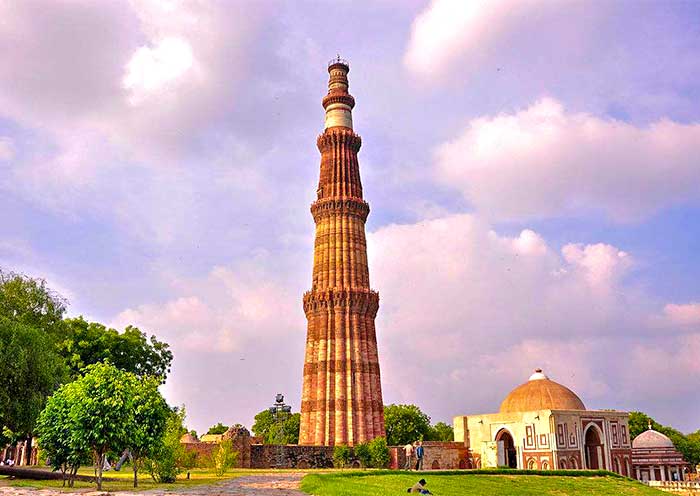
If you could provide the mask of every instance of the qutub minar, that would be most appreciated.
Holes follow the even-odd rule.
[[[338,57],[329,63],[329,90],[322,102],[325,112],[325,129],[316,142],[321,155],[320,174],[316,200],[310,208],[316,225],[312,289],[303,296],[303,304],[308,323],[301,408],[300,445],[353,445],[385,435],[383,408],[375,324],[379,301],[378,293],[370,289],[365,230],[365,222],[369,213],[369,205],[363,199],[357,154],[361,146],[361,138],[353,132],[352,113],[355,101],[348,91],[349,64]]]

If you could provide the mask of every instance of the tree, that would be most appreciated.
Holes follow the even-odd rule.
[[[45,280],[31,278],[21,274],[0,270],[0,316],[5,317],[15,322],[19,322],[51,336],[61,336],[63,329],[63,317],[66,311],[67,301],[59,294],[47,287]]]
[[[217,424],[209,428],[206,434],[210,434],[217,435],[225,433],[229,428],[229,426],[225,425],[220,422],[217,423]]]
[[[151,455],[144,460],[144,465],[155,482],[162,483],[170,483],[175,482],[177,476],[185,466],[189,465],[192,459],[180,442],[180,438],[188,431],[184,426],[186,414],[184,407],[172,409],[168,417],[164,434],[161,439],[157,442]]]
[[[66,310],[66,300],[57,293],[49,289],[43,279],[34,279],[21,274],[0,270],[0,319],[4,319],[2,335],[0,342],[0,362],[3,366],[0,394],[0,431],[5,427],[13,431],[16,436],[25,436],[27,440],[26,456],[28,462],[31,452],[32,429],[47,397],[60,383],[64,375],[61,369],[61,360],[52,353],[49,346],[61,335],[64,326],[63,317]]]
[[[384,407],[385,427],[387,437],[386,440],[389,445],[394,446],[400,446],[418,440],[427,439],[431,432],[430,417],[424,413],[415,405],[400,405],[392,404]]]
[[[41,330],[32,326],[0,316],[0,361],[3,365],[0,369],[0,430],[9,430],[17,437],[24,436],[31,437],[37,417],[44,407],[47,397],[55,390],[66,375],[62,360],[56,353],[50,338]]]
[[[72,399],[71,410],[71,435],[76,445],[88,448],[92,454],[96,467],[97,490],[102,490],[102,474],[106,454],[111,451],[120,453],[129,447],[136,419],[135,410],[135,391],[137,391],[138,378],[133,374],[122,371],[109,364],[100,363],[88,366],[83,376],[72,383],[76,393]]]
[[[59,351],[66,361],[74,378],[79,376],[82,370],[88,365],[107,361],[119,369],[136,374],[141,377],[150,376],[158,376],[163,383],[167,377],[173,357],[168,344],[157,340],[155,336],[148,337],[136,327],[128,326],[122,334],[116,330],[95,322],[89,322],[80,317],[73,319],[66,319],[65,332],[58,344]]]
[[[148,377],[133,383],[134,389],[133,403],[134,409],[134,423],[129,434],[129,441],[128,445],[132,458],[132,465],[134,477],[134,487],[138,487],[138,471],[143,460],[155,452],[164,435],[167,421],[171,412],[165,400],[159,391],[160,380],[155,377]]]
[[[432,426],[429,433],[425,440],[436,441],[441,441],[445,442],[454,440],[454,434],[453,427],[443,422],[439,422]]]
[[[78,444],[79,438],[73,437],[73,433],[76,428],[71,412],[72,407],[81,391],[74,383],[70,383],[57,390],[48,400],[46,406],[38,418],[36,431],[40,439],[40,447],[48,458],[53,469],[61,471],[63,478],[63,486],[68,481],[69,487],[73,487],[75,476],[79,467],[89,459],[89,451],[86,446]]]
[[[354,446],[354,454],[356,458],[361,462],[362,467],[370,467],[372,464],[372,454],[369,448],[369,444],[366,442],[360,443]]]
[[[276,421],[274,416],[270,411],[266,409],[255,415],[252,428],[254,435],[262,437],[264,444],[274,444],[278,443],[287,444],[297,444],[299,439],[300,421],[300,413],[294,413],[286,416],[281,425]]]

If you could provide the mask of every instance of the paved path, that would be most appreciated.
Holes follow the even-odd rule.
[[[204,496],[307,496],[298,489],[300,480],[306,474],[302,473],[282,473],[280,474],[267,474],[244,476],[210,485],[198,485],[180,488],[175,491],[170,491],[158,489],[135,492],[120,492],[110,493],[118,496],[171,495]],[[97,492],[77,492],[73,493],[44,489],[40,490],[18,487],[0,486],[0,496],[96,496],[106,494]]]

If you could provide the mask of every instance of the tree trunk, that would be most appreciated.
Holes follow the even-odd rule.
[[[25,463],[26,467],[31,465],[32,443],[32,436],[30,435],[29,434],[25,442]]]
[[[102,476],[104,461],[104,453],[99,453],[97,457],[97,490],[100,491],[102,490]]]
[[[137,475],[138,471],[137,458],[132,456],[132,463],[134,478],[134,488],[138,487],[138,480]]]

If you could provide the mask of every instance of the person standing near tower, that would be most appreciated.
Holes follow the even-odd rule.
[[[370,288],[365,229],[369,206],[363,198],[357,154],[361,146],[361,139],[353,130],[352,111],[356,102],[348,90],[349,64],[338,57],[330,62],[328,68],[329,75],[328,92],[322,101],[325,112],[325,130],[316,140],[321,159],[317,198],[310,208],[316,225],[312,289],[303,296],[303,304],[308,323],[303,380],[299,445],[355,445],[385,435],[383,404],[375,327],[375,319],[379,304],[379,295]]]

